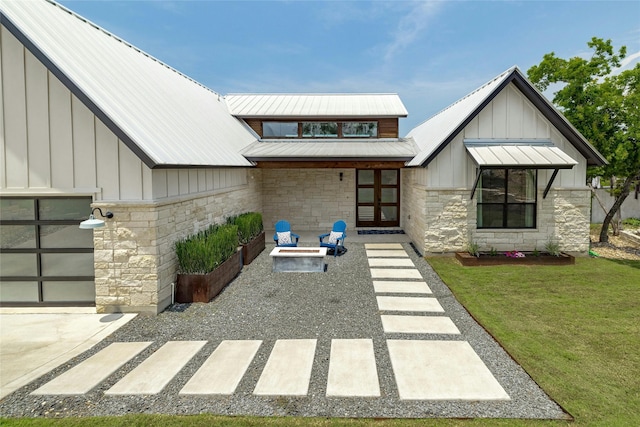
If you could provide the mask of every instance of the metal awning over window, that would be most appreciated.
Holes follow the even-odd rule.
[[[464,144],[467,151],[478,166],[478,173],[470,196],[473,198],[482,170],[493,168],[516,169],[553,169],[554,172],[544,191],[543,198],[545,198],[559,170],[572,168],[579,163],[557,147],[549,140],[481,140],[465,139]]]

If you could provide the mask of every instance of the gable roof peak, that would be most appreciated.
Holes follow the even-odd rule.
[[[413,137],[420,148],[420,152],[414,159],[407,163],[408,166],[425,166],[439,154],[446,146],[450,142],[511,82],[565,138],[570,141],[587,160],[589,165],[602,165],[607,162],[604,158],[569,122],[553,105],[527,78],[516,65],[508,69],[420,124],[408,133],[407,137]]]

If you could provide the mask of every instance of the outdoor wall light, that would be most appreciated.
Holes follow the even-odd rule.
[[[343,172],[340,172],[339,175],[340,181],[343,181]]]
[[[101,208],[97,207],[92,209],[89,219],[82,221],[79,226],[80,229],[91,229],[103,227],[105,226],[105,221],[100,219],[96,219],[93,214],[95,210],[98,210],[103,218],[113,218],[113,213],[109,211],[106,212],[106,216],[102,211]]]

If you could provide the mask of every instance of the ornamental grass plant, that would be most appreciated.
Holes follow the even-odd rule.
[[[238,236],[241,244],[247,244],[264,230],[261,212],[248,212],[235,216],[227,218],[227,223],[235,225],[238,227]]]
[[[211,272],[234,254],[239,246],[238,230],[238,226],[233,224],[215,225],[215,224],[208,227],[207,229],[178,241],[174,244],[178,260],[178,273],[183,274],[205,274]]]

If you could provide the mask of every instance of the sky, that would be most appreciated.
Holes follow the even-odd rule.
[[[524,72],[541,61],[544,54],[552,52],[562,58],[591,56],[587,43],[593,36],[611,40],[615,48],[627,45],[627,57],[622,68],[630,68],[640,61],[640,1],[401,1],[307,1],[131,0],[127,1],[61,0],[61,4],[222,95],[233,93],[398,93],[410,115],[399,122],[401,135],[515,64]]]

